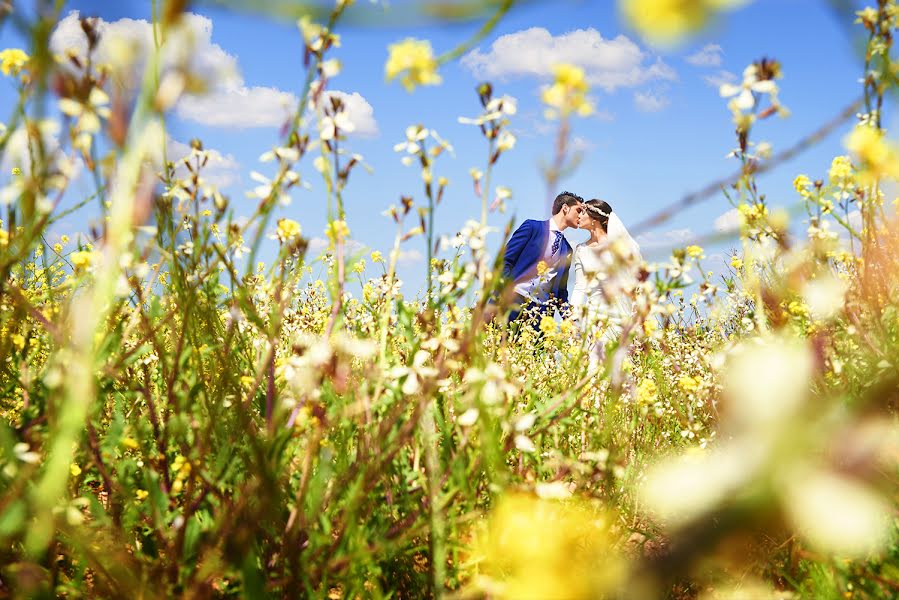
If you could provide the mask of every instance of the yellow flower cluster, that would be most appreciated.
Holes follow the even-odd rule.
[[[551,336],[555,333],[557,329],[557,325],[555,320],[552,316],[544,315],[541,319],[539,324],[539,328],[542,333],[547,336]]]
[[[843,155],[835,157],[832,161],[829,171],[829,177],[831,185],[846,185],[852,182],[854,178],[854,170],[850,158],[847,156]]]
[[[812,183],[808,176],[801,174],[794,179],[793,184],[794,188],[801,197],[806,198],[811,197],[811,193],[809,189],[812,185]]]
[[[648,377],[643,379],[637,387],[636,392],[636,402],[641,405],[649,405],[654,403],[658,392],[658,388],[654,380]]]
[[[325,231],[327,237],[332,245],[336,244],[338,240],[343,240],[349,237],[350,231],[345,221],[341,220],[335,220],[328,224]]]
[[[437,72],[437,62],[433,55],[433,51],[430,42],[408,38],[401,42],[389,45],[389,56],[385,66],[385,74],[388,82],[398,77],[401,83],[407,91],[412,91],[416,86],[431,85],[438,85],[442,82],[442,78]]]
[[[89,251],[75,251],[69,256],[69,260],[77,272],[83,271],[90,267],[92,262],[92,253]]]
[[[704,251],[702,247],[697,245],[690,245],[686,247],[686,252],[689,257],[699,259],[704,258]]]
[[[679,378],[678,383],[678,387],[684,391],[689,393],[697,391],[700,387],[701,381],[700,379],[688,375],[684,375]]]
[[[14,76],[18,75],[22,68],[26,65],[29,60],[29,56],[23,50],[16,48],[11,48],[0,51],[0,71],[6,76],[10,75]]]
[[[277,230],[276,235],[279,241],[286,243],[293,241],[301,235],[301,228],[299,223],[293,220],[284,218],[278,220],[277,225]]]
[[[619,0],[619,4],[624,15],[641,34],[655,42],[671,44],[702,28],[714,14],[722,9],[729,8],[745,2],[745,0]]]
[[[585,598],[602,596],[618,587],[625,573],[623,561],[614,554],[611,527],[615,520],[587,504],[571,500],[565,501],[516,494],[507,496],[497,503],[486,530],[475,547],[477,563],[483,561],[486,576],[502,585],[504,598]]]
[[[584,70],[576,65],[561,63],[554,66],[553,71],[555,78],[553,85],[544,88],[542,94],[542,101],[551,108],[546,112],[549,118],[554,118],[558,112],[564,118],[573,113],[583,116],[589,116],[595,110],[592,102],[587,95],[589,89]]]
[[[884,178],[899,178],[899,152],[894,144],[887,142],[882,131],[869,126],[860,125],[856,127],[846,140],[845,144],[848,150],[858,159],[862,172],[863,179],[868,183]]]

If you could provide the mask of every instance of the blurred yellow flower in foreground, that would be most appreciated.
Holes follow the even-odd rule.
[[[29,57],[23,50],[16,48],[10,48],[0,51],[0,71],[5,75],[17,75],[21,69],[28,61]]]
[[[715,13],[722,9],[729,8],[745,3],[747,0],[619,0],[620,7],[624,15],[641,34],[654,41],[669,44],[679,41],[684,37],[701,29]]]
[[[558,111],[565,118],[572,113],[576,113],[581,116],[589,116],[594,110],[593,104],[587,96],[589,89],[584,70],[577,66],[561,62],[553,67],[555,80],[552,85],[544,88],[542,94],[542,101],[549,106],[548,117],[553,118]]]
[[[278,220],[277,227],[277,238],[282,242],[289,242],[301,235],[301,228],[299,223],[293,220],[284,218]]]
[[[69,259],[76,271],[82,271],[90,266],[92,261],[91,252],[87,251],[75,251],[69,257]]]
[[[888,177],[899,177],[899,154],[894,145],[886,141],[882,131],[872,127],[861,125],[855,128],[845,141],[846,148],[858,159],[867,179],[872,180]]]
[[[17,167],[13,167],[12,170],[12,175],[15,176],[19,176],[23,173],[22,172],[21,168]]]
[[[836,556],[859,557],[885,549],[890,538],[892,510],[888,502],[863,480],[831,467],[821,448],[837,435],[845,436],[847,447],[875,448],[893,439],[885,426],[872,433],[837,429],[829,416],[815,418],[824,408],[820,401],[813,408],[809,403],[816,367],[815,353],[807,341],[783,335],[753,339],[734,349],[725,372],[725,398],[722,427],[727,436],[703,455],[687,453],[677,458],[664,459],[649,470],[640,490],[643,505],[674,530],[722,509],[767,511],[778,506],[794,530],[819,550]]]
[[[388,82],[400,76],[400,82],[406,90],[411,92],[418,85],[437,85],[442,82],[442,78],[437,72],[437,63],[430,42],[408,38],[400,42],[388,46],[389,56],[385,66],[385,74]]]
[[[550,598],[561,599],[596,598],[613,591],[621,584],[626,572],[624,563],[613,551],[614,538],[610,530],[613,522],[610,516],[593,506],[576,500],[548,500],[522,494],[512,494],[501,499],[491,515],[486,534],[475,547],[483,562],[492,590],[500,598]]]

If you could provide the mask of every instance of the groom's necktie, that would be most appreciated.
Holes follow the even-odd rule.
[[[562,232],[557,230],[554,232],[556,236],[551,249],[551,256],[555,256],[559,250],[563,236]]]

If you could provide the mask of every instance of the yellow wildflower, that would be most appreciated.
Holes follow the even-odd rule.
[[[0,247],[3,247],[8,245],[9,241],[9,236],[8,232],[4,229],[0,229]]]
[[[684,37],[702,28],[714,14],[721,9],[739,5],[746,0],[618,0],[623,13],[633,26],[645,36],[657,42],[670,44],[678,41]]]
[[[503,598],[580,598],[603,597],[614,594],[626,574],[624,560],[609,548],[614,548],[613,536],[610,531],[616,521],[613,515],[604,513],[595,506],[575,498],[565,501],[552,498],[537,498],[519,493],[506,495],[496,502],[485,528],[476,531],[473,548],[479,568],[488,576],[502,585]],[[566,487],[549,485],[543,489],[560,489],[562,497],[569,495]],[[572,573],[586,574],[572,578]]]
[[[326,228],[325,232],[332,245],[336,243],[339,240],[345,239],[350,235],[350,231],[345,221],[341,220],[337,220],[329,223]]]
[[[636,400],[638,404],[652,404],[655,400],[658,391],[656,383],[650,378],[646,378],[641,381],[636,390]]]
[[[704,251],[702,247],[697,245],[691,245],[686,248],[687,255],[693,258],[704,258]]]
[[[11,336],[11,340],[14,346],[20,351],[24,349],[25,345],[25,339],[23,335],[17,333]]]
[[[853,175],[853,168],[849,157],[844,155],[845,156],[838,156],[833,159],[829,172],[829,177],[831,184],[840,184],[852,179]]]
[[[730,263],[733,268],[738,269],[742,268],[743,266],[743,261],[738,256],[734,255],[731,259]]]
[[[87,251],[75,251],[69,257],[69,259],[76,271],[81,271],[87,268],[91,265],[91,252]]]
[[[301,232],[301,228],[299,223],[293,220],[284,218],[278,220],[277,225],[277,238],[284,243],[289,242],[300,236]]]
[[[679,377],[678,386],[684,391],[689,392],[693,392],[699,389],[701,383],[699,379],[686,375]]]
[[[353,268],[354,270],[357,274],[361,274],[365,271],[366,265],[366,263],[364,259],[360,259],[357,263],[356,262]]]
[[[138,442],[134,438],[130,437],[125,437],[120,442],[123,447],[130,449],[137,449],[139,446]]]
[[[649,318],[644,321],[643,326],[644,331],[645,335],[649,336],[658,329],[658,324],[655,319]]]
[[[376,263],[380,263],[384,262],[383,254],[379,251],[376,250],[371,252],[371,260]]]
[[[541,260],[537,264],[536,268],[537,272],[537,275],[542,277],[546,272],[548,270],[548,266],[546,262]]]
[[[69,237],[66,235],[62,235],[60,238],[60,243],[64,245],[69,243]]]
[[[584,70],[577,66],[566,63],[561,63],[553,66],[553,73],[556,79],[552,85],[544,88],[542,94],[542,101],[551,108],[547,116],[554,116],[557,110],[564,117],[576,112],[579,116],[589,116],[594,110],[593,104],[587,96],[589,89]]]
[[[13,176],[21,176],[22,172],[21,168],[17,167],[13,167],[11,172]]]
[[[857,126],[847,138],[845,144],[852,154],[857,157],[868,178],[873,179],[879,179],[883,177],[899,177],[899,158],[895,147],[884,140],[883,131],[867,126]]]
[[[142,501],[148,497],[149,493],[148,491],[142,489],[138,489],[135,494],[135,496],[138,502]]]
[[[0,51],[0,70],[5,76],[14,75],[18,75],[22,67],[25,66],[30,57],[22,50],[17,48],[10,48]]]
[[[82,473],[82,469],[80,467],[77,463],[71,463],[70,466],[70,472],[71,476],[76,477]]]
[[[804,174],[800,174],[794,179],[793,184],[794,188],[802,197],[806,198],[810,196],[810,193],[808,189],[812,184],[811,180]]]
[[[389,56],[385,66],[385,73],[387,80],[391,81],[399,76],[400,82],[406,90],[411,92],[418,85],[437,85],[442,82],[442,78],[437,72],[437,65],[430,42],[408,38],[400,42],[388,46]]]
[[[556,322],[554,318],[545,314],[541,319],[539,324],[539,328],[542,333],[547,336],[550,336],[556,332]]]
[[[561,322],[560,330],[563,335],[567,337],[571,336],[576,330],[576,326],[574,322],[570,319],[566,319]]]
[[[803,302],[794,300],[788,304],[788,312],[793,315],[799,317],[805,317],[809,316],[808,308]]]

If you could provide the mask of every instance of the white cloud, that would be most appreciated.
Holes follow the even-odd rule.
[[[652,92],[635,92],[634,97],[635,107],[642,112],[659,112],[669,105],[670,101],[665,97],[660,94]]]
[[[738,78],[734,73],[725,70],[721,70],[714,74],[703,76],[703,80],[709,85],[717,89],[721,87],[722,85],[736,82]]]
[[[596,149],[596,144],[590,140],[580,136],[575,136],[570,140],[569,148],[572,152],[584,154]]]
[[[640,235],[635,239],[642,249],[650,250],[655,249],[674,248],[685,244],[697,238],[695,234],[690,228],[683,228],[660,232],[648,232]]]
[[[215,86],[233,86],[241,84],[237,66],[237,59],[211,40],[213,26],[211,20],[204,16],[189,13],[184,15],[181,27],[169,34],[176,37],[167,44],[161,57],[161,67],[163,71],[178,66],[186,66],[190,72],[208,84]],[[154,47],[152,26],[147,20],[122,19],[110,23],[99,18],[94,20],[96,29],[100,35],[100,40],[93,56],[94,62],[112,65],[114,80],[128,90],[134,90],[140,82],[150,54]],[[83,57],[87,51],[87,39],[80,23],[80,12],[72,11],[59,22],[50,39],[50,50],[60,55],[69,51]]]
[[[675,80],[677,76],[674,70],[659,58],[652,60],[650,55],[623,34],[611,39],[604,39],[598,31],[592,28],[575,30],[555,37],[545,28],[535,27],[497,38],[486,53],[476,49],[464,56],[461,63],[477,77],[487,79],[500,79],[515,76],[551,77],[553,65],[562,62],[574,64],[583,68],[590,83],[608,92],[624,87],[632,87],[656,80]]]
[[[162,71],[183,64],[206,85],[206,93],[185,93],[175,107],[176,114],[183,119],[210,126],[228,128],[279,127],[289,119],[297,108],[298,99],[295,94],[272,87],[247,85],[240,74],[237,58],[212,41],[213,23],[206,17],[191,13],[184,15],[183,28],[175,33],[180,38],[170,42],[162,58]],[[127,63],[122,56],[130,52],[134,59],[125,66],[114,70],[114,80],[126,90],[133,91],[138,86],[149,55],[154,46],[151,24],[145,20],[123,19],[109,23],[98,18],[96,27],[101,37],[94,55],[97,62],[123,66]],[[81,56],[87,52],[87,40],[80,24],[80,13],[72,10],[58,25],[51,37],[51,51],[62,54],[71,49]],[[358,93],[336,91],[326,92],[341,97],[346,104],[350,118],[356,126],[356,134],[365,137],[377,136],[378,130],[372,106]]]
[[[734,208],[724,213],[715,219],[714,224],[715,230],[721,233],[732,233],[739,230],[741,222],[739,211],[735,208]]]
[[[397,261],[400,266],[408,266],[422,262],[424,260],[424,256],[422,252],[416,249],[409,250],[401,250]]]
[[[176,114],[183,119],[210,126],[226,128],[279,127],[286,122],[297,108],[298,99],[295,94],[272,87],[246,85],[239,71],[237,58],[212,41],[213,23],[206,17],[191,13],[184,15],[182,28],[171,33],[179,37],[167,43],[162,59],[162,72],[183,65],[206,85],[205,93],[185,93],[175,107]],[[101,38],[93,58],[98,62],[114,65],[114,80],[126,90],[133,91],[138,86],[147,63],[147,58],[154,48],[152,26],[147,20],[124,19],[108,22],[98,19],[95,24]],[[87,39],[81,27],[79,11],[71,11],[58,25],[51,37],[50,48],[55,53],[63,54],[69,49],[82,56],[87,52]],[[378,131],[371,106],[359,93],[329,92],[338,95],[347,103],[349,115],[357,127],[357,133],[362,136],[374,136]],[[130,54],[133,60],[125,59]]]
[[[288,120],[296,106],[298,101],[294,94],[269,87],[254,86],[249,87],[241,86],[216,90],[202,96],[184,96],[176,105],[176,112],[180,118],[211,126],[229,128],[279,127]]]
[[[357,92],[348,93],[343,91],[335,90],[324,92],[323,97],[336,97],[342,100],[347,116],[354,126],[354,130],[351,135],[370,138],[375,137],[379,134],[379,128],[374,116],[374,110],[372,106],[362,95]]]
[[[693,65],[703,67],[708,67],[721,66],[723,51],[721,46],[717,44],[708,44],[697,52],[687,57],[686,61]]]

